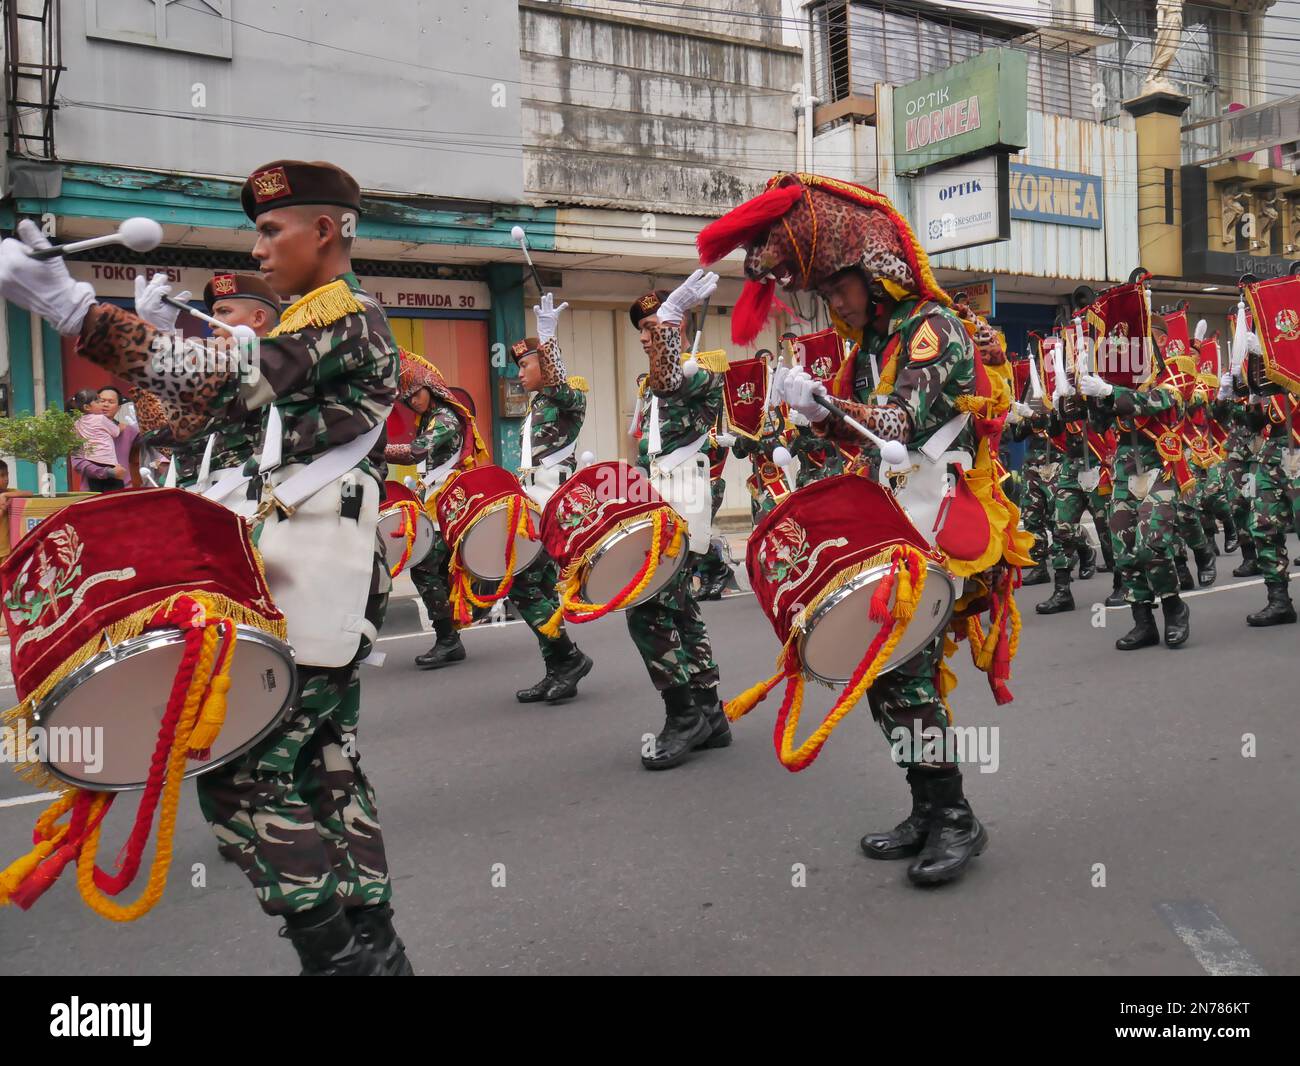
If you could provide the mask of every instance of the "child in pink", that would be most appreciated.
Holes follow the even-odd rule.
[[[125,471],[118,465],[114,440],[121,431],[121,427],[104,413],[104,404],[93,390],[83,390],[76,395],[76,404],[82,414],[75,423],[76,432],[87,442],[81,453],[86,459],[111,469],[114,476],[107,478],[88,478],[91,491],[107,491],[123,488]]]

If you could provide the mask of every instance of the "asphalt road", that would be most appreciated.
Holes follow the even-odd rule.
[[[1128,627],[1128,611],[1092,612],[1110,588],[1106,574],[1076,588],[1075,614],[1038,619],[1031,609],[1051,588],[1024,589],[1018,598],[1027,620],[1012,685],[1016,702],[998,709],[962,647],[954,705],[960,725],[997,726],[997,770],[967,772],[967,794],[992,835],[989,849],[958,883],[926,891],[907,885],[903,863],[869,862],[857,849],[862,832],[890,827],[904,811],[906,786],[865,706],[849,717],[808,771],[792,775],[776,762],[771,737],[775,698],[738,724],[732,748],[699,754],[675,772],[648,774],[638,765],[641,736],[661,725],[661,708],[618,617],[576,628],[575,637],[598,662],[575,701],[555,707],[518,705],[512,695],[541,670],[532,636],[520,623],[474,630],[465,637],[470,659],[442,672],[418,673],[410,660],[427,646],[412,601],[397,602],[385,630],[386,665],[366,671],[361,751],[378,792],[394,883],[397,926],[419,973],[568,973],[1177,974],[1300,971],[1300,917],[1295,820],[1300,804],[1300,717],[1296,697],[1300,626],[1251,631],[1242,619],[1265,599],[1259,583],[1238,588],[1222,558],[1219,588],[1192,598],[1192,639],[1184,649],[1117,653],[1112,641]],[[170,886],[159,908],[134,925],[116,926],[87,911],[68,876],[29,912],[0,909],[0,974],[292,974],[296,960],[238,872],[220,859],[187,785]],[[726,692],[733,694],[769,673],[777,643],[751,596],[705,605]],[[39,804],[11,803],[30,794],[7,773],[0,777],[0,858],[24,852]],[[829,692],[810,694],[807,721],[829,706]],[[120,841],[127,811],[118,811],[105,839]],[[1254,736],[1254,756],[1242,755],[1245,734]]]

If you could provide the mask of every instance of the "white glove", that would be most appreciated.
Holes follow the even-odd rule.
[[[711,296],[718,286],[718,274],[701,269],[697,269],[669,295],[660,306],[655,317],[663,324],[677,324],[683,321],[686,312],[702,303]]]
[[[791,369],[782,363],[776,367],[773,373],[769,390],[769,406],[774,407],[784,401],[784,386]]]
[[[791,408],[803,415],[812,423],[817,423],[827,418],[829,413],[813,399],[817,396],[826,397],[826,390],[823,384],[802,368],[792,368],[783,382],[784,398]]]
[[[1234,391],[1232,371],[1228,370],[1220,374],[1217,398],[1220,400],[1226,400],[1232,397]]]
[[[9,238],[0,243],[0,296],[38,314],[50,322],[60,334],[72,336],[79,333],[86,314],[96,300],[92,285],[72,280],[62,256],[39,261],[28,254],[28,249],[42,249],[50,247],[50,243],[32,220],[24,219],[17,224],[18,239]]]
[[[1033,416],[1033,409],[1031,406],[1018,401],[1012,402],[1012,410],[1019,419],[1027,419]]]
[[[1262,351],[1259,339],[1256,333],[1252,331],[1247,333],[1245,339],[1247,354],[1252,355],[1261,355]]]
[[[167,275],[157,272],[147,282],[143,275],[137,274],[134,280],[135,292],[135,314],[148,324],[158,330],[169,333],[174,330],[180,310],[164,302],[162,297],[171,294],[171,287]],[[192,294],[187,290],[176,296],[177,301],[188,302]]]
[[[1080,378],[1080,390],[1087,398],[1103,398],[1111,395],[1113,391],[1113,386],[1097,375],[1086,374]]]
[[[716,442],[719,446],[729,448],[737,442],[737,438],[732,434],[728,432],[720,432],[715,435]]]
[[[544,344],[555,338],[559,317],[569,306],[567,302],[562,303],[559,307],[555,307],[553,293],[544,293],[541,297],[540,305],[535,305],[533,309],[537,324],[537,337],[540,343]]]

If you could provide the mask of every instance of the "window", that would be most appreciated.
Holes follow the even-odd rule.
[[[231,0],[128,0],[86,0],[86,35],[91,38],[227,59],[232,58]]]

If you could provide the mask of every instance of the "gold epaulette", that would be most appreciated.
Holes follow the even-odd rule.
[[[285,309],[278,324],[268,335],[272,337],[300,331],[307,328],[323,328],[351,314],[360,313],[365,309],[344,280],[338,279],[308,293]]]
[[[567,378],[567,383],[569,387],[577,391],[585,393],[589,391],[589,386],[587,381],[584,377],[577,375],[572,375]]]
[[[715,374],[726,372],[729,366],[729,360],[725,350],[715,350],[704,352],[697,352],[694,357],[696,362],[699,367]],[[688,352],[684,358],[689,358]]]

